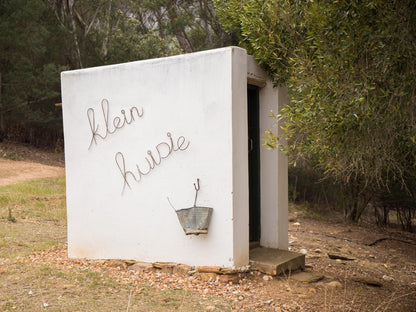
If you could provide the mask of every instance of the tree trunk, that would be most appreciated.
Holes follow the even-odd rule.
[[[72,26],[72,32],[74,40],[75,48],[76,55],[79,68],[83,68],[80,49],[79,44],[79,42],[76,30],[75,20],[73,10],[74,0],[70,1],[69,0],[68,4],[70,15],[71,22]]]
[[[2,91],[2,77],[0,72],[0,141],[1,143],[4,139],[5,134],[4,119],[3,107],[1,99]]]

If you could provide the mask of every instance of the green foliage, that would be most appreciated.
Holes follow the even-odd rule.
[[[42,121],[44,126],[51,120],[59,124],[60,118],[53,104],[59,101],[59,73],[67,67],[57,62],[60,57],[59,45],[63,42],[64,38],[59,31],[52,15],[47,9],[44,2],[40,0],[15,0],[13,1],[0,1],[0,75],[1,79],[0,102],[0,139],[4,137],[3,132],[13,127],[17,128],[21,124],[35,124]],[[46,127],[49,131],[56,130],[54,122]]]
[[[416,93],[416,2],[409,0],[343,1],[259,0],[254,1],[216,1],[220,17],[229,30],[238,33],[242,44],[270,71],[276,83],[286,83],[289,90],[291,103],[274,116],[284,131],[288,144],[281,146],[291,157],[293,163],[305,162],[323,171],[326,177],[330,177],[344,187],[346,217],[357,221],[375,191],[388,190],[392,184],[399,183],[403,189],[409,189],[416,177],[416,130],[414,117]],[[271,132],[266,134],[266,145],[276,147],[279,138]]]
[[[60,72],[64,70],[103,65],[172,55],[226,45],[230,38],[223,30],[216,17],[214,6],[210,0],[160,0],[156,1],[144,0],[139,1],[127,0],[76,0],[72,1],[52,0],[2,0],[0,6],[0,140],[6,137],[36,144],[46,143],[53,146],[62,140],[62,127],[61,110],[53,104],[60,103]]]

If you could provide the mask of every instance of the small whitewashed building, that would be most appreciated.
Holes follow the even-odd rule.
[[[274,124],[269,111],[277,112],[280,106],[287,103],[286,89],[274,86],[268,76],[242,48],[228,47],[203,52],[65,72],[61,74],[65,147],[69,257],[99,259],[131,259],[149,262],[174,262],[197,266],[217,266],[229,268],[240,268],[249,265],[249,242],[258,242],[261,246],[286,250],[288,246],[288,201],[287,158],[276,150],[269,150],[262,146],[262,134]],[[205,208],[186,218],[175,211],[196,206]]]

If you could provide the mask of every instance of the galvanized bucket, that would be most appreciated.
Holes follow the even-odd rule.
[[[205,207],[200,207],[196,206],[196,202],[199,189],[200,191],[199,179],[197,179],[197,184],[194,183],[194,187],[196,191],[194,203],[193,207],[177,210],[173,206],[168,197],[167,199],[169,203],[176,213],[180,223],[186,235],[192,235],[207,234],[213,210],[213,208]]]
[[[213,210],[213,208],[205,207],[198,207],[194,206],[194,207],[187,208],[178,210],[176,210],[177,215],[181,225],[186,235],[192,235],[207,234],[210,221]]]

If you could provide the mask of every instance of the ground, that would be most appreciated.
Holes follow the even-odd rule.
[[[416,235],[393,228],[378,228],[368,221],[357,224],[345,224],[337,213],[311,211],[307,206],[291,205],[289,223],[289,244],[292,251],[306,253],[306,272],[323,278],[314,282],[297,281],[299,272],[289,272],[284,276],[271,277],[258,272],[248,272],[218,280],[217,275],[188,272],[138,268],[130,262],[74,260],[67,258],[66,247],[64,164],[63,153],[34,149],[28,146],[2,143],[0,147],[0,253],[0,310],[7,311],[185,311],[398,311],[408,312],[416,311]],[[23,182],[29,179],[37,179],[32,182]]]

